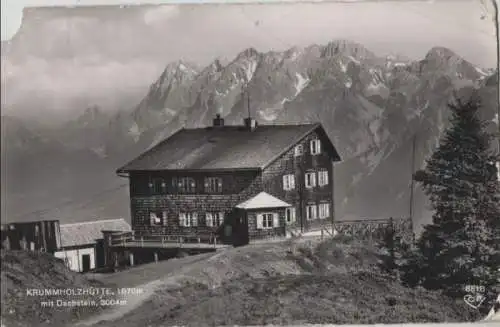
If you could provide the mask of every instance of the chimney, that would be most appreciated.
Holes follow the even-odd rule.
[[[244,118],[244,125],[247,130],[252,131],[256,129],[258,124],[256,120],[250,117],[246,118]]]
[[[225,119],[221,118],[220,114],[216,114],[215,120],[214,118],[213,121],[213,126],[216,127],[223,127],[224,125],[224,120]]]

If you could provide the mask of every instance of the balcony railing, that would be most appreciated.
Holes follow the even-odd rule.
[[[167,247],[175,244],[179,247],[196,244],[209,244],[217,247],[218,242],[216,233],[192,234],[193,235],[185,234],[167,234],[145,235],[138,235],[133,231],[126,232],[122,232],[111,234],[111,246],[126,246],[132,244],[132,243],[142,247],[147,246],[157,245],[160,247]]]

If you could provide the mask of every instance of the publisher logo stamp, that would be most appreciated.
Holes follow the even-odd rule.
[[[478,308],[482,305],[486,298],[485,294],[484,294],[486,290],[484,286],[474,285],[466,285],[465,288],[465,292],[468,293],[464,296],[464,300],[466,304],[475,309],[480,309]]]

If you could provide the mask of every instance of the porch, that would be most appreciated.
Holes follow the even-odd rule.
[[[110,248],[125,249],[139,248],[166,249],[205,250],[213,250],[230,247],[230,245],[220,243],[216,234],[215,233],[203,234],[194,234],[188,235],[182,234],[167,234],[145,235],[137,236],[134,231],[122,232],[104,232],[102,233],[109,233],[107,243]]]

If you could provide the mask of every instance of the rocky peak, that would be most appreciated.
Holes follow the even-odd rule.
[[[236,60],[239,60],[245,58],[247,59],[252,58],[259,56],[259,53],[255,48],[251,47],[244,50],[237,55]]]
[[[362,45],[358,43],[352,41],[346,40],[336,40],[329,43],[323,47],[322,52],[322,57],[330,57],[339,55],[352,56],[358,59],[363,59],[375,57],[376,56]]]

